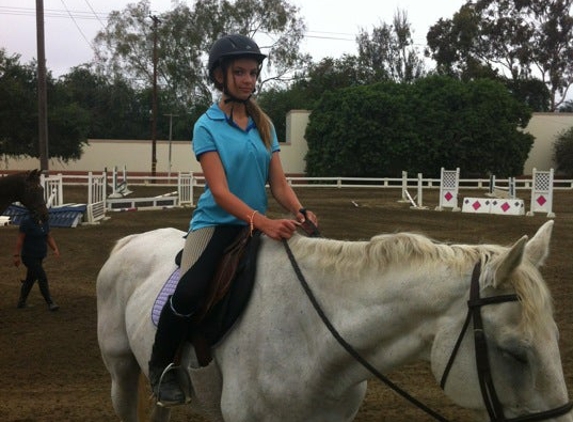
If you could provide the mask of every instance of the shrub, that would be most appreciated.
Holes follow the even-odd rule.
[[[556,164],[556,172],[567,177],[573,177],[573,127],[561,132],[556,138],[556,140],[553,145],[553,159]]]

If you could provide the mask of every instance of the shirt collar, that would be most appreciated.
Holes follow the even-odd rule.
[[[218,103],[215,103],[205,112],[209,119],[219,121],[227,121],[227,116],[219,106]],[[254,128],[255,124],[252,118],[249,115],[249,123],[245,131],[247,132]],[[234,122],[228,122],[231,126],[241,130]]]

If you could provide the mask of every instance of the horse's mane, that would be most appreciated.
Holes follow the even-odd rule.
[[[451,245],[435,241],[421,234],[415,233],[402,232],[398,233],[377,235],[366,241],[349,241],[329,239],[309,239],[299,236],[295,237],[291,242],[293,246],[302,256],[311,255],[320,257],[320,267],[325,268],[333,268],[337,271],[359,273],[366,270],[385,271],[393,265],[402,265],[431,264],[445,261],[459,268],[465,267],[468,260],[476,262],[484,252],[491,254],[492,250],[482,251],[475,246],[467,245]]]
[[[348,241],[329,239],[312,239],[296,235],[290,242],[297,256],[312,256],[317,259],[320,268],[330,268],[338,272],[350,272],[358,275],[364,271],[384,272],[393,266],[439,266],[446,262],[451,270],[466,272],[480,260],[485,263],[508,249],[504,246],[489,244],[452,244],[439,242],[419,233],[402,232],[374,236],[368,241]],[[523,264],[515,271],[507,282],[514,288],[521,301],[523,310],[522,329],[530,331],[542,327],[546,322],[545,316],[552,316],[553,310],[551,297],[547,286],[536,267],[525,259]]]
[[[31,176],[33,177],[34,181],[40,181],[40,176],[41,172],[38,170],[23,170],[25,171],[20,171],[8,174],[4,176],[0,177],[0,180],[10,180],[23,178],[25,179]]]
[[[523,309],[523,317],[521,323],[521,328],[532,336],[534,331],[550,329],[553,315],[553,302],[548,288],[541,275],[535,266],[530,265],[521,265],[518,270],[514,272],[511,282],[521,302]]]
[[[23,179],[25,179],[25,177],[29,173],[25,172],[20,172],[16,173],[13,173],[0,177],[0,184],[14,183],[13,182],[14,180]]]

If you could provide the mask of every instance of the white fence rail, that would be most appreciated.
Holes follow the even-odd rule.
[[[349,177],[322,177],[288,176],[287,180],[294,187],[314,187],[359,188],[389,188],[402,189],[404,180],[400,177],[394,178],[371,178]],[[128,173],[129,185],[134,186],[176,187],[178,183],[178,176],[149,176],[133,175]],[[488,190],[491,182],[489,178],[459,178],[459,190],[470,189]],[[63,185],[88,185],[89,175],[85,174],[63,174]],[[553,179],[553,186],[555,190],[573,190],[573,179]],[[516,190],[531,190],[533,181],[530,177],[529,178],[515,179]],[[426,178],[422,177],[421,182],[424,188],[440,189],[440,178]],[[194,173],[192,183],[194,187],[203,187],[205,182],[203,175]],[[406,182],[408,187],[417,187],[419,182],[418,177],[407,177]],[[509,179],[496,178],[496,185],[508,185]],[[112,176],[108,174],[108,184],[113,183]]]

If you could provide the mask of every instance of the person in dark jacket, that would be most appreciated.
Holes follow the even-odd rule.
[[[38,281],[39,288],[42,295],[47,304],[50,311],[57,311],[59,307],[52,298],[50,293],[47,276],[43,266],[43,261],[47,255],[48,246],[52,249],[56,257],[61,256],[55,240],[50,231],[49,223],[38,221],[33,218],[29,217],[22,220],[19,227],[19,232],[16,243],[14,255],[14,265],[18,267],[21,261],[27,269],[26,278],[22,282],[20,297],[17,304],[17,308],[25,308],[27,298],[36,280]]]

